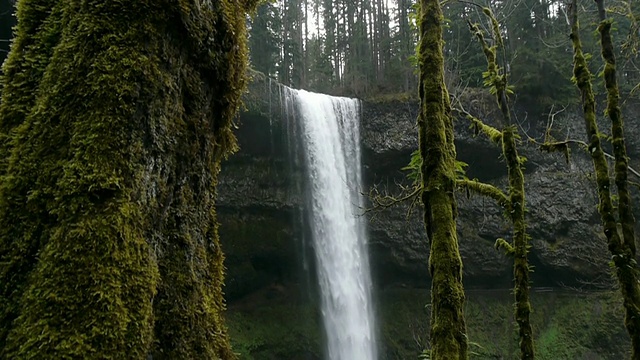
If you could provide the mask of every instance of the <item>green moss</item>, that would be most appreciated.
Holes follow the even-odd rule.
[[[496,55],[498,47],[503,48],[503,43],[497,20],[490,9],[484,7],[483,11],[490,20],[492,24],[493,35],[496,40],[496,45],[490,47],[484,37],[484,33],[477,25],[469,23],[470,28],[481,44],[487,61],[487,70],[484,74],[485,82],[495,96],[498,106],[507,125],[501,132],[486,125],[478,119],[470,115],[467,116],[475,127],[477,132],[481,131],[495,143],[501,145],[503,155],[506,161],[509,184],[508,199],[506,206],[501,197],[494,196],[495,191],[486,194],[497,200],[499,204],[507,208],[508,217],[513,226],[513,242],[509,243],[503,239],[498,239],[495,245],[496,249],[501,249],[514,259],[514,277],[515,319],[519,329],[520,359],[531,359],[535,357],[534,350],[533,331],[530,319],[532,308],[529,298],[529,275],[530,269],[528,263],[529,238],[526,232],[525,209],[525,198],[523,165],[526,159],[518,155],[516,140],[518,136],[516,128],[511,123],[511,115],[508,102],[508,96],[507,77],[498,64]]]
[[[457,213],[454,195],[456,176],[456,155],[454,143],[452,116],[448,93],[444,81],[444,67],[442,29],[444,18],[438,0],[421,0],[420,5],[420,39],[418,53],[420,68],[420,80],[419,89],[421,106],[418,118],[419,150],[422,158],[421,175],[422,200],[425,208],[424,221],[430,243],[429,269],[432,277],[431,318],[431,359],[466,359],[468,355],[468,345],[463,310],[465,296],[462,283],[462,262],[458,247],[455,218]]]
[[[616,76],[615,56],[611,34],[612,20],[604,18],[604,4],[601,0],[597,2],[600,12],[601,22],[597,29],[600,34],[601,54],[605,64],[603,75],[607,92],[607,107],[606,112],[611,121],[612,144],[615,162],[614,168],[615,176],[615,184],[618,191],[618,216],[622,232],[622,243],[620,247],[624,253],[615,260],[618,275],[622,286],[627,311],[625,319],[625,324],[632,340],[632,358],[640,358],[640,289],[638,282],[637,264],[635,260],[636,256],[635,219],[633,214],[627,176],[628,170],[628,159],[625,145],[622,115],[619,104],[619,91]]]
[[[463,179],[458,179],[456,183],[458,187],[463,188],[471,192],[475,193],[494,199],[497,203],[499,205],[504,208],[508,208],[510,206],[508,197],[501,190],[494,186],[490,184],[483,183],[479,181],[475,180]]]
[[[23,1],[19,2],[17,39],[4,71],[3,100],[0,110],[1,153],[9,155],[0,172],[0,285],[0,357],[16,359],[37,358],[86,358],[141,359],[152,353],[154,358],[233,358],[222,319],[223,256],[218,243],[214,206],[216,177],[221,160],[236,148],[231,125],[244,84],[246,57],[244,33],[246,7],[237,2],[226,0],[211,3],[211,9],[189,0],[113,2],[107,1]]]
[[[234,350],[241,360],[313,358],[321,358],[322,348],[322,337],[318,309],[312,304],[289,304],[257,306],[253,304],[244,308],[230,310],[228,318],[229,330]]]
[[[591,81],[591,77],[583,51],[580,39],[576,5],[573,4],[571,16],[571,36],[574,52],[574,79],[582,95],[585,124],[588,138],[588,150],[591,155],[594,165],[599,202],[598,207],[612,260],[623,297],[625,312],[625,324],[632,341],[632,359],[640,358],[640,290],[635,252],[635,236],[634,231],[635,221],[632,214],[626,178],[628,169],[622,121],[618,104],[619,95],[615,78],[615,61],[610,31],[611,23],[605,19],[604,5],[602,1],[596,1],[601,22],[599,30],[601,37],[602,55],[605,61],[605,84],[607,88],[607,112],[612,121],[612,128],[615,162],[616,183],[620,199],[618,209],[622,230],[622,236],[619,231],[611,193],[608,165],[601,146],[600,137],[596,121],[595,102]]]
[[[412,101],[418,100],[415,93],[394,93],[392,94],[382,94],[371,97],[366,99],[367,102],[383,104],[399,102],[404,103]]]
[[[493,127],[487,125],[476,117],[467,114],[467,118],[471,121],[474,132],[477,136],[480,133],[482,133],[490,139],[494,143],[500,145],[502,141],[502,132]]]
[[[22,19],[16,29],[17,34],[12,46],[12,50],[4,64],[2,82],[2,102],[0,102],[0,175],[4,175],[8,167],[14,142],[12,138],[16,128],[23,124],[34,106],[42,78],[61,32],[62,20],[61,6],[58,1],[43,0],[39,1],[22,1],[17,4],[17,16]],[[34,181],[33,175],[39,170],[33,166],[25,166],[20,173],[13,173],[10,179],[14,179],[9,186],[2,185],[2,191],[13,193],[12,197],[0,196],[0,233],[2,237],[0,241],[0,358],[4,358],[3,354],[11,324],[18,315],[20,298],[24,292],[26,279],[33,268],[40,242],[47,236],[43,232],[43,224],[34,218],[46,215],[46,209],[40,204],[35,207],[32,201],[27,207],[26,193]],[[28,217],[24,212],[34,214]]]

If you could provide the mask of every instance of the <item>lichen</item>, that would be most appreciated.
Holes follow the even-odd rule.
[[[23,1],[19,2],[17,40],[5,69],[0,117],[1,153],[9,155],[0,172],[0,330],[0,358],[96,358],[113,359],[170,358],[233,359],[222,316],[223,256],[218,242],[215,209],[215,186],[221,160],[236,148],[231,126],[245,82],[246,58],[245,15],[251,3],[226,0],[204,3],[188,0],[114,2],[108,1]]]
[[[421,106],[418,118],[419,148],[422,159],[422,200],[425,207],[424,220],[430,244],[429,266],[432,279],[431,306],[431,359],[468,359],[468,342],[464,317],[464,306],[465,296],[462,283],[462,264],[457,239],[455,218],[457,214],[454,195],[456,176],[456,154],[453,139],[453,126],[448,93],[444,81],[444,60],[443,55],[442,24],[444,20],[440,3],[436,0],[420,0],[420,37],[418,53],[420,68],[420,79],[419,90]]]

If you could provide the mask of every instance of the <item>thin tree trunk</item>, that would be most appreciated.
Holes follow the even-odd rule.
[[[608,95],[608,108],[612,122],[612,129],[615,158],[615,178],[620,198],[619,211],[623,234],[619,233],[610,191],[610,182],[608,164],[601,146],[600,135],[597,126],[595,100],[591,82],[591,75],[584,56],[580,39],[576,0],[573,0],[569,8],[571,23],[571,38],[574,50],[574,75],[577,85],[581,92],[586,129],[589,140],[588,149],[594,164],[599,202],[598,207],[618,281],[623,298],[623,305],[625,309],[625,326],[631,338],[632,345],[631,358],[635,360],[640,359],[640,292],[638,272],[635,256],[635,237],[633,231],[634,222],[630,207],[630,200],[626,180],[627,167],[622,125],[622,121],[617,104],[617,93],[615,77],[615,60],[613,56],[613,49],[609,32],[611,23],[605,20],[600,25],[599,29],[601,36],[603,57],[605,61],[605,79]],[[604,3],[598,1],[598,10],[600,19],[605,19]]]
[[[491,22],[493,35],[496,40],[496,46],[492,47],[485,40],[482,32],[477,25],[469,23],[471,29],[481,44],[488,65],[485,77],[490,83],[495,91],[496,100],[506,126],[501,134],[502,146],[503,155],[507,164],[509,184],[509,216],[513,226],[513,245],[508,244],[503,240],[496,243],[508,248],[507,253],[514,257],[514,278],[515,318],[519,328],[519,342],[522,360],[534,360],[534,350],[533,333],[530,318],[531,309],[529,289],[528,238],[526,233],[524,176],[522,169],[522,161],[518,154],[516,142],[517,132],[512,123],[507,96],[507,76],[498,64],[497,51],[502,50],[504,44],[496,18],[489,9],[485,9],[485,13]]]

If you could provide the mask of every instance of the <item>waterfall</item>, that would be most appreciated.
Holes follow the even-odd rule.
[[[377,360],[373,312],[371,298],[371,282],[367,252],[365,226],[361,208],[363,201],[360,191],[362,187],[359,122],[360,114],[360,103],[355,99],[334,97],[298,90],[287,89],[287,103],[294,105],[300,131],[297,135],[302,138],[302,148],[305,154],[310,210],[310,219],[321,299],[323,320],[327,339],[327,355],[329,360]]]

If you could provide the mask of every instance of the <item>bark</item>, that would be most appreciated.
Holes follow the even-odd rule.
[[[620,202],[618,206],[619,220],[622,226],[622,236],[619,231],[610,189],[611,185],[608,166],[601,144],[596,119],[595,100],[591,82],[591,74],[582,50],[582,46],[579,36],[579,26],[577,18],[577,4],[575,0],[570,4],[571,36],[574,52],[574,78],[581,93],[585,123],[588,137],[588,149],[594,164],[599,202],[598,208],[615,271],[623,298],[623,305],[625,309],[625,326],[631,338],[632,345],[631,359],[640,359],[640,292],[638,272],[635,257],[635,236],[633,232],[634,221],[630,206],[630,200],[626,179],[628,168],[623,132],[623,126],[618,105],[618,91],[615,76],[615,61],[610,33],[611,23],[605,19],[605,12],[603,2],[598,0],[598,11],[601,22],[599,29],[601,36],[602,54],[605,61],[605,80],[608,96],[607,110],[612,121],[612,128],[615,164],[615,183],[618,188]]]
[[[2,167],[0,173],[0,359],[143,359],[152,354],[154,359],[233,359],[223,320],[223,258],[218,240],[215,210],[215,188],[220,162],[236,148],[231,126],[246,79],[245,15],[254,0],[204,2],[187,0],[123,1],[24,0],[19,3],[16,43],[6,63],[0,117]]]
[[[514,280],[515,318],[519,328],[520,359],[530,360],[535,358],[533,334],[530,316],[532,308],[530,304],[528,251],[529,247],[529,238],[526,233],[524,176],[522,168],[523,159],[519,157],[516,142],[517,130],[512,124],[507,94],[507,77],[505,73],[500,71],[497,59],[497,49],[504,46],[500,33],[499,24],[490,10],[486,7],[483,12],[490,18],[494,35],[497,45],[490,47],[485,40],[482,31],[475,25],[469,24],[472,31],[481,43],[488,65],[488,70],[485,76],[485,84],[490,85],[496,97],[497,103],[506,126],[499,136],[497,131],[477,120],[471,119],[475,126],[488,135],[495,142],[501,141],[503,154],[507,165],[509,184],[509,203],[508,207],[509,217],[513,225],[513,243],[508,245],[505,240],[497,242],[495,246],[505,248],[508,254],[514,257]]]
[[[452,119],[448,93],[444,81],[444,66],[442,33],[443,15],[439,2],[435,0],[421,0],[420,39],[419,49],[420,71],[420,89],[421,107],[418,119],[419,145],[422,162],[422,198],[425,208],[424,220],[430,243],[430,254],[429,263],[432,280],[431,303],[432,308],[431,323],[431,359],[468,359],[468,342],[464,317],[464,306],[465,296],[462,283],[462,263],[458,246],[455,220],[457,213],[454,195],[455,183],[455,151]]]

